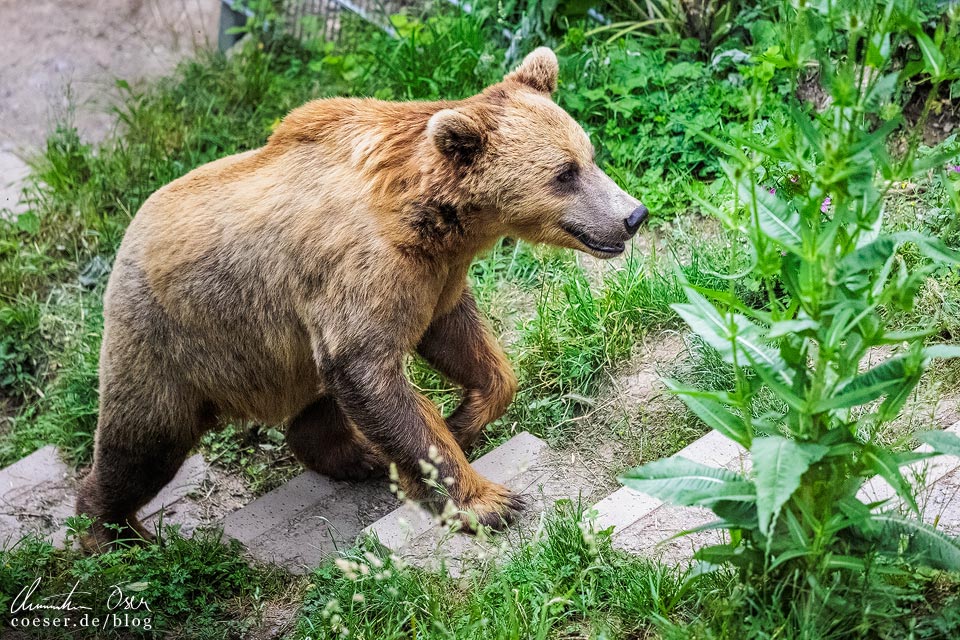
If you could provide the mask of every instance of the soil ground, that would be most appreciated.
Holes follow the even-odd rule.
[[[131,84],[169,72],[181,58],[200,47],[215,46],[219,14],[220,0],[3,0],[0,4],[0,122],[0,208],[19,213],[20,182],[27,174],[27,164],[55,124],[69,116],[86,142],[102,141],[116,125],[110,107],[116,95],[116,79],[122,79]]]
[[[0,4],[0,23],[4,32],[0,42],[0,59],[5,61],[0,70],[0,151],[18,151],[41,146],[53,122],[73,107],[82,139],[101,141],[113,126],[114,119],[108,108],[115,93],[115,79],[121,78],[131,83],[168,72],[185,55],[200,47],[215,46],[220,0],[14,0],[6,0]]]

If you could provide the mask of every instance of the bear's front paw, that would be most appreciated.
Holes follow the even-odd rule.
[[[458,518],[464,530],[475,533],[479,528],[484,527],[496,530],[501,530],[516,520],[525,506],[525,499],[504,486],[490,482],[480,494],[460,505]]]

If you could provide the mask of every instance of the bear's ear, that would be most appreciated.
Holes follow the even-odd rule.
[[[482,150],[485,144],[485,134],[479,124],[469,116],[461,112],[451,109],[443,109],[436,113],[429,119],[426,130],[427,135],[440,152],[461,164],[470,164]]]
[[[551,94],[556,91],[559,72],[558,60],[554,52],[549,47],[539,47],[527,55],[517,68],[505,77],[505,81],[515,81],[526,85],[542,93]]]

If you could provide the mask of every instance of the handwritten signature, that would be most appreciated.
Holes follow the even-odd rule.
[[[74,596],[89,595],[87,591],[77,591],[80,580],[76,582],[68,593],[51,595],[37,599],[34,596],[41,583],[41,577],[37,577],[35,581],[21,590],[11,603],[9,611],[13,614],[20,612],[44,610],[67,611],[90,611],[91,607],[80,605],[73,602]],[[125,594],[120,585],[112,585],[106,603],[108,611],[115,611],[119,610],[130,611],[142,610],[147,611],[152,611],[143,597]]]

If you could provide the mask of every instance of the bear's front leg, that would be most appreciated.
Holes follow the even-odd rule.
[[[470,292],[465,289],[456,305],[449,313],[433,320],[417,347],[417,351],[438,371],[464,389],[461,405],[446,419],[448,426],[463,449],[469,449],[485,426],[503,415],[514,398],[517,388],[517,381],[506,355],[486,325]]]
[[[390,461],[396,464],[403,490],[409,497],[420,500],[434,500],[439,497],[437,488],[428,482],[434,476],[440,489],[446,492],[461,513],[461,521],[470,529],[474,523],[499,529],[514,519],[523,504],[522,499],[507,488],[483,478],[473,469],[435,406],[426,398],[415,391],[403,374],[401,353],[389,354],[368,348],[354,351],[352,356],[342,356],[321,365],[327,380],[331,383],[340,406],[365,437]]]

